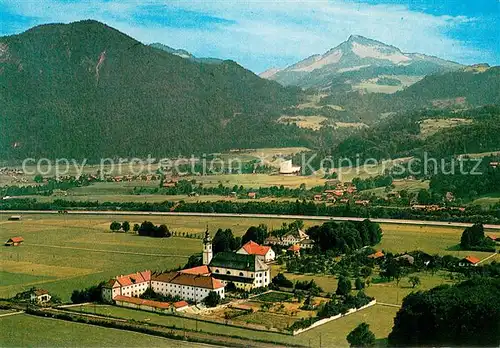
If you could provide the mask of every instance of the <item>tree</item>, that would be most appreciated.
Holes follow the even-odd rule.
[[[365,284],[362,279],[358,277],[358,278],[355,279],[355,286],[356,290],[360,290],[364,288],[365,286]]]
[[[414,276],[410,276],[408,279],[409,283],[413,286],[411,287],[414,288],[419,285],[421,284],[421,282],[419,278],[420,277]]]
[[[203,264],[202,255],[201,253],[197,253],[190,256],[186,264],[183,268],[184,269],[192,268],[195,267],[200,266]]]
[[[139,230],[140,226],[140,225],[136,223],[136,224],[133,225],[133,231],[136,232]]]
[[[442,285],[427,291],[414,292],[405,297],[401,308],[395,317],[392,331],[387,338],[390,346],[500,346],[500,331],[497,326],[500,321],[500,278],[486,277],[477,277],[452,286],[448,285]]]
[[[168,228],[165,224],[163,224],[157,227],[157,231],[156,235],[159,237],[171,237],[171,234]]]
[[[43,181],[43,176],[39,174],[37,174],[34,178],[33,180],[37,183],[42,183]]]
[[[369,329],[369,325],[364,322],[360,324],[348,334],[346,338],[349,343],[351,347],[370,347],[375,345],[375,336]]]
[[[241,242],[243,244],[247,243],[249,241],[253,241],[258,244],[263,244],[265,239],[268,237],[267,225],[261,224],[258,226],[251,226],[246,232],[243,236]]]
[[[462,249],[467,250],[471,250],[492,249],[493,252],[495,247],[495,242],[491,241],[490,239],[486,238],[484,232],[484,228],[482,224],[477,224],[466,228],[462,234],[461,239],[460,245]]]
[[[284,274],[283,273],[279,273],[274,277],[272,279],[272,283],[278,287],[293,288],[293,282],[286,278]]]
[[[128,221],[124,221],[122,224],[121,228],[122,228],[124,232],[128,232],[130,229],[130,223]]]
[[[359,274],[360,276],[364,278],[365,278],[369,277],[372,273],[372,268],[371,268],[367,266],[364,266],[360,269]]]
[[[213,253],[215,254],[220,252],[231,251],[237,248],[236,241],[232,232],[231,229],[221,230],[223,229],[218,229],[213,239],[212,243]]]
[[[113,231],[117,231],[121,229],[121,224],[118,222],[117,221],[113,221],[110,225],[110,230]]]
[[[210,291],[207,296],[203,299],[203,303],[207,306],[210,307],[214,307],[221,303],[221,298],[219,294],[214,291]]]
[[[351,282],[348,278],[344,276],[340,276],[338,280],[338,284],[336,292],[337,295],[345,296],[349,294],[352,288],[352,286]]]

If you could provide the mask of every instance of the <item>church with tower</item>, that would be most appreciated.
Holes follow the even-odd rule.
[[[121,275],[111,279],[103,286],[101,295],[104,302],[114,303],[112,301],[131,302],[130,298],[139,297],[149,288],[158,293],[164,295],[178,296],[182,299],[198,303],[204,300],[212,291],[218,294],[221,298],[225,298],[225,286],[231,283],[237,288],[247,291],[257,288],[267,286],[271,283],[270,268],[265,262],[264,256],[253,254],[245,254],[234,252],[220,252],[214,255],[211,237],[207,229],[203,241],[203,248],[202,257],[203,265],[178,271],[156,273],[149,270],[127,275]]]
[[[233,283],[236,288],[248,291],[256,288],[268,286],[271,282],[270,267],[265,263],[263,259],[257,255],[250,255],[233,252],[219,252],[214,257],[213,252],[212,242],[210,234],[207,230],[203,239],[203,266],[197,267],[201,272],[209,273],[214,278],[218,280],[225,285]]]

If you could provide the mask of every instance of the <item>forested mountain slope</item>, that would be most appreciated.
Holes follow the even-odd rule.
[[[54,24],[35,27],[21,34],[0,38],[0,148],[0,158],[21,158],[29,156],[68,157],[80,157],[172,155],[222,150],[234,147],[287,146],[300,144],[298,128],[274,123],[283,107],[297,104],[300,93],[297,88],[284,88],[275,82],[262,79],[232,61],[225,61],[220,64],[205,64],[191,61],[145,45],[110,27],[95,21],[83,21],[69,24]]]

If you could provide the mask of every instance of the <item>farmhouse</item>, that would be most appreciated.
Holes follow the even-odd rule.
[[[21,220],[21,216],[19,215],[13,215],[9,217],[8,220],[11,221],[17,221]]]
[[[34,290],[30,292],[30,302],[40,304],[49,302],[51,300],[51,296],[47,290],[41,289],[34,289]]]
[[[5,242],[5,246],[19,246],[24,241],[23,237],[19,236],[15,237],[13,237],[8,240]]]
[[[287,246],[297,244],[306,239],[309,239],[309,237],[306,233],[299,229],[295,229],[285,234],[281,239],[281,244]]]
[[[291,246],[296,244],[300,245],[303,249],[310,249],[314,247],[315,242],[309,238],[309,237],[306,233],[299,229],[295,229],[287,233],[280,238],[273,236],[271,236],[265,239],[264,244],[269,245]]]
[[[383,258],[385,256],[383,252],[382,251],[378,251],[372,254],[368,255],[368,258],[375,259]]]
[[[315,243],[313,240],[309,239],[305,239],[301,241],[297,244],[299,245],[301,249],[312,249],[314,247]]]
[[[252,241],[250,241],[243,245],[237,252],[238,254],[251,255],[256,255],[260,257],[264,262],[270,262],[274,260],[275,258],[275,253],[270,246],[262,246]]]
[[[472,266],[477,266],[480,261],[480,259],[476,257],[472,256],[466,256],[466,257],[462,259],[459,263],[459,266],[463,267]]]

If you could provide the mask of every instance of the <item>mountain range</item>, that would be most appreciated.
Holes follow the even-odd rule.
[[[223,62],[223,60],[222,59],[214,58],[200,58],[195,56],[189,52],[183,49],[177,49],[170,47],[170,46],[159,43],[153,43],[148,46],[158,49],[159,49],[164,51],[178,56],[189,60],[202,63],[215,64],[219,64]]]
[[[275,82],[262,79],[232,61],[223,61],[218,64],[208,64],[195,61],[148,46],[102,23],[88,20],[67,24],[52,24],[37,26],[21,34],[0,37],[0,103],[2,107],[0,118],[0,158],[50,157],[101,158],[105,156],[120,156],[175,155],[215,151],[240,146],[250,147],[278,145],[289,146],[298,143],[293,127],[281,125],[274,122],[283,107],[296,104],[299,100],[299,91],[295,88],[285,88]]]
[[[270,69],[260,74],[261,77],[277,81],[283,85],[295,85],[304,88],[314,88],[325,91],[347,86],[351,89],[357,89],[364,88],[370,91],[384,92],[384,86],[387,91],[393,92],[414,83],[421,79],[426,75],[456,70],[463,66],[457,63],[418,53],[403,53],[399,48],[357,35],[352,35],[344,42],[323,54],[315,54],[284,69]]]
[[[38,26],[20,34],[0,38],[0,159],[13,159],[49,157],[85,158],[167,156],[198,154],[242,148],[302,146],[313,148],[332,148],[357,129],[330,127],[336,122],[362,122],[374,129],[391,114],[390,124],[406,119],[407,113],[422,110],[446,109],[451,113],[490,104],[500,104],[500,68],[483,65],[467,67],[428,56],[401,53],[398,49],[356,35],[322,56],[315,56],[282,71],[268,73],[269,79],[263,79],[233,61],[196,57],[188,52],[159,44],[146,45],[102,23],[87,20],[68,24],[50,24]],[[365,93],[356,89],[356,83],[367,85],[366,78],[376,73],[377,82],[400,89],[393,80],[410,81],[409,76],[419,80],[393,94]],[[308,85],[292,86],[279,80],[294,69],[298,81],[311,81],[324,73],[321,86],[303,90]],[[307,118],[311,116],[322,121],[317,129],[301,128],[292,122],[282,122],[293,117]]]

